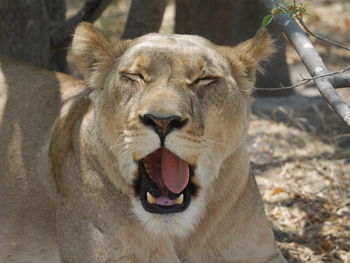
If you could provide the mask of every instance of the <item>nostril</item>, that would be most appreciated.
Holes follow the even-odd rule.
[[[153,126],[153,127],[157,126],[155,122],[153,120],[151,116],[153,115],[150,114],[146,114],[142,116],[140,115],[139,114],[139,118],[142,123],[147,126]]]
[[[186,125],[188,121],[188,119],[183,119],[179,116],[178,115],[174,115],[167,117],[160,117],[150,114],[144,114],[143,116],[139,116],[140,121],[145,125],[153,128],[158,134],[161,138],[163,138],[168,134],[175,128],[180,129]]]
[[[169,127],[173,128],[177,128],[180,129],[186,125],[188,121],[188,119],[186,119],[182,120],[181,117],[178,116],[175,118],[171,121],[170,120]]]

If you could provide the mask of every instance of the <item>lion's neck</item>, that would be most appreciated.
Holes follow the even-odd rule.
[[[234,216],[238,211],[237,207],[241,204],[240,199],[245,198],[244,195],[246,189],[251,187],[252,181],[249,174],[249,162],[246,145],[242,145],[230,156],[222,164],[219,175],[207,189],[200,189],[207,192],[205,200],[206,204],[206,210],[199,223],[191,234],[192,243],[187,243],[186,240],[180,239],[176,242],[176,245],[180,254],[184,253],[184,257],[189,256],[187,253],[193,254],[200,253],[209,243],[207,242],[211,239],[214,243],[215,238],[223,231],[233,231],[235,228]],[[197,244],[192,247],[191,244]]]
[[[215,185],[209,187],[208,192],[208,196],[207,201],[209,210],[213,207],[223,207],[220,211],[221,213],[225,213],[225,209],[231,207],[237,200],[246,186],[248,181],[249,173],[249,161],[248,154],[246,149],[246,145],[242,145],[230,156],[224,161],[222,165],[218,176],[213,183]]]
[[[94,116],[92,111],[87,117],[86,115],[86,125],[85,129],[89,132],[85,132],[82,134],[83,140],[87,147],[84,156],[88,166],[92,164],[89,161],[92,156],[96,161],[102,169],[99,169],[100,173],[103,170],[103,176],[107,177],[108,181],[117,189],[124,194],[129,195],[133,195],[133,188],[128,184],[120,173],[117,161],[110,148],[106,143],[100,130],[94,123]],[[91,168],[93,171],[94,167]]]

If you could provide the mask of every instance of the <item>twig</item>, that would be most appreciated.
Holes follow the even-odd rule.
[[[321,75],[328,74],[328,71],[321,58],[304,32],[292,17],[286,14],[280,14],[274,18],[276,22],[281,28],[298,53],[309,72],[312,77],[317,77]],[[327,78],[318,78],[314,80],[318,89],[322,95],[329,104],[345,123],[350,127],[350,108],[339,96],[332,85],[331,81]],[[265,6],[270,14],[273,7],[273,2],[270,0],[260,0]]]
[[[306,84],[311,81],[313,81],[317,79],[324,78],[329,78],[334,87],[335,88],[337,88],[350,87],[350,76],[346,76],[346,78],[342,78],[342,74],[347,71],[350,70],[350,65],[345,68],[339,71],[334,72],[320,75],[314,77],[308,78],[306,78],[301,75],[302,80],[300,81],[302,82],[292,85],[288,86],[284,86],[272,88],[255,88],[255,90],[265,90],[272,91],[279,90],[292,89]],[[333,76],[330,79],[329,77]]]
[[[348,51],[350,51],[350,48],[346,46],[336,42],[323,37],[318,35],[310,30],[306,25],[303,20],[301,15],[296,14],[295,17],[296,17],[298,21],[307,32],[315,38],[327,43],[338,47],[344,49]],[[297,6],[296,1],[297,0],[293,0],[293,4],[295,8]]]
[[[334,41],[328,39],[320,36],[313,32],[307,27],[302,19],[298,16],[296,16],[296,17],[298,21],[307,32],[315,38],[332,45],[346,50],[349,51],[350,51],[350,48]]]
[[[282,83],[280,87],[270,88],[263,88],[255,87],[254,90],[272,91],[283,90],[294,89],[292,88],[298,87],[304,85],[310,81],[312,80],[310,79],[311,80],[307,80],[309,79],[305,80],[297,84],[292,85],[288,86],[283,86]]]

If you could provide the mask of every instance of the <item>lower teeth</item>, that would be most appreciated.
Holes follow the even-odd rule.
[[[148,191],[146,194],[147,200],[149,204],[156,204],[157,202],[156,198],[150,193]],[[174,203],[178,205],[184,204],[183,203],[184,199],[184,195],[182,193],[179,197],[174,200]]]
[[[179,205],[181,205],[182,204],[184,199],[184,195],[182,193],[176,200],[175,198],[175,203]]]
[[[152,193],[151,195],[148,191],[147,194],[146,193],[148,203],[152,204],[156,204],[156,198],[152,196]]]

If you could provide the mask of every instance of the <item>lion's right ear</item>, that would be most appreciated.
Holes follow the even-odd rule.
[[[254,37],[243,42],[233,47],[219,46],[218,49],[220,51],[226,56],[231,64],[232,71],[235,76],[236,80],[243,91],[251,93],[256,80],[256,73],[259,72],[263,73],[262,63],[268,62],[270,58],[276,51],[275,43],[266,29],[260,29]]]
[[[102,35],[103,34],[90,23],[82,22],[77,26],[72,43],[72,48],[78,69],[83,74],[88,85],[93,88],[102,88],[104,84],[104,81],[111,70],[116,58],[118,58],[125,49],[125,43],[121,42],[119,46],[114,45]]]

